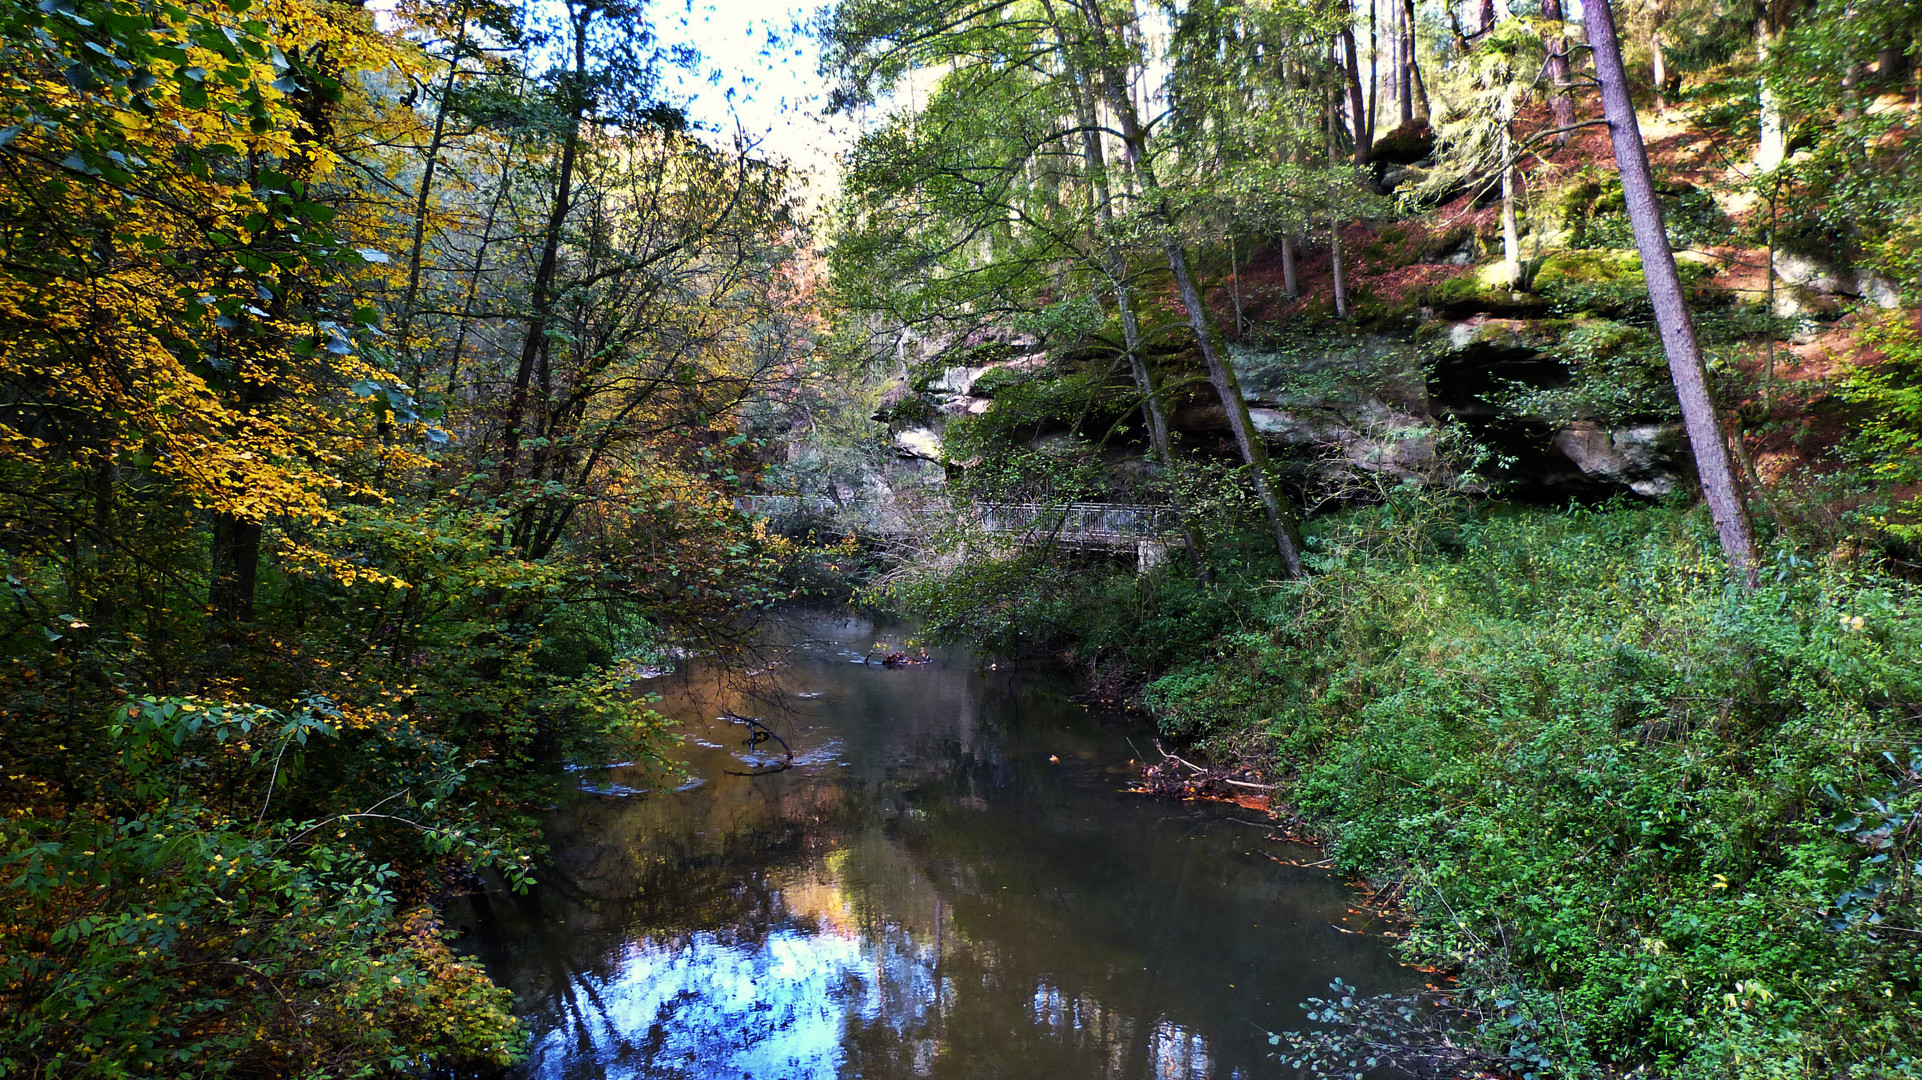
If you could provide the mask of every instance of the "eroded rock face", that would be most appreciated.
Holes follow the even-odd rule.
[[[1649,425],[1609,430],[1592,421],[1577,421],[1555,434],[1553,444],[1579,468],[1584,475],[1618,484],[1648,498],[1670,495],[1694,468],[1681,425]]]
[[[1776,251],[1775,271],[1778,278],[1791,287],[1786,293],[1788,301],[1778,292],[1777,315],[1793,316],[1820,307],[1820,301],[1828,297],[1841,296],[1865,300],[1887,311],[1900,305],[1900,291],[1894,283],[1875,274],[1835,265],[1815,256],[1787,251]]]
[[[898,456],[909,458],[914,458],[937,463],[943,462],[943,441],[940,432],[926,426],[913,426],[894,432],[893,443]]]
[[[1313,463],[1312,469],[1333,480],[1335,472],[1363,471],[1433,480],[1436,463],[1435,423],[1431,419],[1395,410],[1378,401],[1367,401],[1354,410],[1326,410],[1250,407],[1251,422],[1269,444],[1281,452]]]
[[[1558,500],[1600,497],[1620,490],[1655,499],[1693,483],[1693,465],[1679,424],[1612,427],[1590,419],[1569,423],[1515,413],[1496,403],[1504,386],[1554,386],[1567,380],[1567,371],[1549,353],[1575,321],[1480,316],[1458,321],[1431,321],[1414,335],[1370,334],[1265,349],[1231,346],[1230,355],[1249,401],[1251,422],[1280,462],[1315,483],[1338,486],[1369,474],[1478,488],[1482,481],[1465,477],[1453,450],[1462,432],[1507,464],[1476,466],[1514,497]],[[941,432],[948,418],[981,414],[994,406],[992,371],[1024,372],[1042,367],[1041,357],[1023,357],[984,365],[946,368],[875,417],[889,422],[898,460],[933,472],[971,464],[946,460]],[[1233,453],[1226,411],[1204,387],[1170,415],[1171,427],[1222,453]],[[1116,445],[1104,456],[1117,475],[1140,463],[1138,450]],[[1061,434],[1037,435],[1037,445]]]

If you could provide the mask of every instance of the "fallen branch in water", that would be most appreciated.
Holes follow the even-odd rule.
[[[778,766],[754,772],[739,772],[731,770],[724,770],[728,775],[741,776],[757,776],[784,771],[793,766],[794,752],[790,745],[767,725],[757,718],[740,716],[729,711],[717,717],[730,723],[749,727],[750,733],[748,741],[751,746],[770,739],[779,743],[784,751],[784,759]]]
[[[1186,760],[1176,755],[1167,753],[1156,741],[1157,750],[1164,754],[1164,759],[1170,759],[1201,775],[1207,776],[1209,780],[1244,788],[1260,790],[1274,790],[1280,786],[1275,784],[1263,784],[1234,779]]]
[[[932,663],[932,658],[923,648],[917,657],[905,651],[900,651],[885,653],[880,662],[883,667],[904,667]],[[870,650],[863,658],[863,663],[869,665],[873,663],[874,650]]]
[[[1274,791],[1279,785],[1258,783],[1233,777],[1225,770],[1207,768],[1168,752],[1157,739],[1154,744],[1163,757],[1160,763],[1144,767],[1141,791],[1150,794],[1187,798],[1212,797],[1210,791],[1215,785],[1264,792]]]

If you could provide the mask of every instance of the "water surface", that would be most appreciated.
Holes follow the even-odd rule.
[[[936,652],[933,664],[893,669],[858,662],[877,641],[904,641],[860,619],[799,616],[777,629],[790,643],[751,684],[697,666],[651,682],[663,712],[685,723],[687,778],[667,778],[622,766],[580,772],[583,797],[555,812],[548,826],[557,864],[530,894],[488,893],[452,915],[497,981],[515,990],[533,1039],[523,1078],[889,1078],[1154,1080],[1282,1076],[1265,1033],[1304,1026],[1299,1003],[1339,976],[1367,991],[1411,986],[1381,939],[1336,929],[1359,926],[1350,889],[1318,871],[1283,864],[1314,859],[1309,849],[1273,841],[1254,813],[1232,807],[1164,802],[1124,792],[1153,733],[1145,725],[1075,704],[1072,683],[1059,674],[984,669],[962,654]],[[761,717],[794,748],[796,765],[774,772],[781,748],[717,717],[725,711]]]

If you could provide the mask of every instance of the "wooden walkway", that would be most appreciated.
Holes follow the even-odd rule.
[[[977,531],[1031,545],[1047,544],[1120,551],[1133,550],[1142,570],[1165,561],[1170,547],[1185,546],[1180,520],[1171,507],[1153,505],[1110,503],[972,503],[958,507],[944,503],[924,505],[878,507],[841,503],[823,496],[808,497],[764,495],[736,499],[736,505],[749,516],[773,518],[803,513],[817,514],[875,534],[891,536],[927,536],[946,529]]]

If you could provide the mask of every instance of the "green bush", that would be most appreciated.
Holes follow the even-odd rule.
[[[1853,365],[1844,375],[1839,390],[1841,398],[1866,415],[1859,431],[1843,449],[1864,466],[1882,496],[1864,510],[1870,526],[1911,544],[1922,542],[1922,499],[1915,486],[1922,478],[1922,342],[1914,330],[1898,323],[1876,327],[1867,342],[1884,353],[1881,363]]]
[[[891,598],[928,617],[936,633],[972,638],[992,649],[1073,648],[1089,666],[1161,673],[1142,694],[1165,735],[1215,742],[1220,753],[1267,754],[1287,808],[1322,834],[1340,865],[1401,890],[1414,923],[1405,941],[1409,959],[1453,970],[1489,1021],[1480,1034],[1497,1053],[1520,1044],[1567,1076],[1650,1068],[1665,1076],[1905,1076],[1922,1047],[1922,907],[1922,601],[1913,585],[1849,565],[1779,555],[1756,591],[1732,586],[1705,518],[1671,506],[1552,511],[1479,507],[1409,488],[1311,526],[1308,581],[1279,583],[1274,568],[1252,565],[1201,588],[1174,567],[1144,578],[1109,563],[1029,552],[898,581]]]
[[[1146,697],[1170,732],[1264,733],[1295,810],[1324,831],[1342,865],[1398,876],[1417,922],[1407,944],[1412,956],[1463,970],[1470,985],[1499,994],[1570,1072],[1644,1065],[1685,1076],[1885,1075],[1922,1051],[1922,920],[1915,891],[1922,841],[1911,826],[1922,800],[1922,680],[1922,608],[1911,586],[1843,568],[1784,559],[1754,593],[1733,588],[1699,520],[1668,509],[1460,514],[1425,551],[1371,545],[1383,507],[1326,529],[1313,542],[1323,573],[1252,601],[1256,628],[1235,633],[1151,685]]]
[[[447,763],[417,797],[373,812],[344,812],[304,821],[269,814],[284,779],[304,771],[313,752],[327,750],[361,721],[316,698],[294,713],[181,699],[146,698],[116,708],[100,735],[119,760],[106,803],[89,814],[14,814],[0,840],[0,880],[6,880],[7,909],[0,938],[0,1074],[38,1077],[215,1076],[365,1076],[417,1071],[426,1063],[508,1065],[522,1044],[506,991],[492,985],[478,966],[453,957],[430,907],[404,911],[397,899],[403,872],[370,856],[385,832],[437,856],[502,870],[516,883],[524,879],[523,862],[500,837],[439,806],[460,788],[463,774]],[[197,793],[210,778],[245,791],[250,812],[238,815]],[[115,804],[158,807],[112,815]]]

